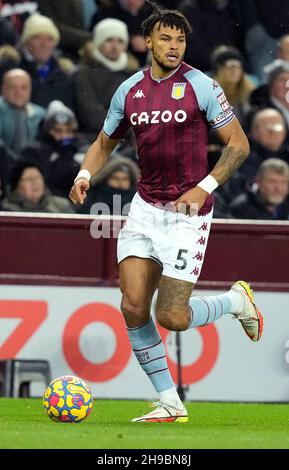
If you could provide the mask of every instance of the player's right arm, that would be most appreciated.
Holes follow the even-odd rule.
[[[119,140],[110,139],[102,130],[97,139],[89,148],[86,154],[79,174],[76,178],[70,192],[69,197],[74,204],[83,204],[85,198],[90,185],[89,181],[91,177],[95,176],[105,165],[111,153],[119,142]]]

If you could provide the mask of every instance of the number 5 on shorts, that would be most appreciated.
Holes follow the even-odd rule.
[[[178,255],[177,258],[178,261],[181,261],[182,264],[175,264],[175,268],[179,270],[184,270],[187,266],[187,261],[183,254],[187,254],[188,252],[188,250],[183,249],[179,249]]]

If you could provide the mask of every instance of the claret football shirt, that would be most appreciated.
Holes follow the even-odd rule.
[[[207,148],[208,135],[210,128],[218,129],[230,123],[234,119],[234,114],[219,84],[200,71],[183,62],[169,77],[157,80],[152,77],[150,68],[138,72],[121,84],[113,96],[103,129],[104,133],[112,139],[121,139],[129,127],[133,128],[136,137],[141,175],[138,184],[138,192],[145,201],[152,204],[164,204],[176,200],[184,193],[198,184],[208,173]],[[210,194],[199,214],[205,214],[210,210],[215,199]]]

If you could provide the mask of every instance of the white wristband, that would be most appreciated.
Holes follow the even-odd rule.
[[[87,179],[89,182],[91,178],[91,175],[89,171],[85,169],[81,169],[83,170],[80,170],[74,181],[74,184],[78,179],[82,178]]]
[[[209,175],[208,175],[200,182],[197,185],[208,193],[211,194],[219,185],[215,178],[213,176]]]

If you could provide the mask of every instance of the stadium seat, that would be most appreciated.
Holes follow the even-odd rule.
[[[0,361],[0,396],[17,398],[18,397],[30,397],[30,386],[31,382],[44,382],[47,386],[51,379],[50,366],[48,361],[44,360],[9,359]]]

